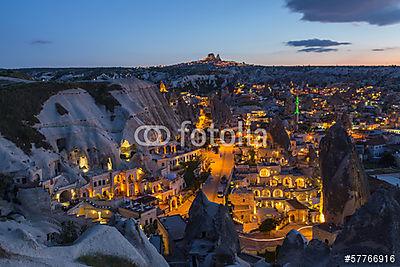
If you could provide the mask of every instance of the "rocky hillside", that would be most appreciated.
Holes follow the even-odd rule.
[[[178,128],[181,120],[174,112],[156,85],[133,78],[131,79],[116,79],[111,82],[45,82],[13,83],[0,90],[0,104],[1,114],[6,114],[0,121],[0,159],[4,159],[0,165],[0,173],[16,172],[20,165],[20,170],[36,168],[43,169],[44,176],[50,176],[55,173],[54,168],[49,162],[60,162],[63,171],[67,171],[71,165],[77,164],[76,159],[83,157],[87,159],[88,169],[104,168],[104,164],[110,159],[116,169],[124,164],[120,156],[120,147],[122,142],[126,140],[130,146],[135,145],[134,134],[136,129],[141,125],[164,125],[174,134]]]

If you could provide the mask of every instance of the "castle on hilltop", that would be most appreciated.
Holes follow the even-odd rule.
[[[207,55],[208,56],[204,58],[203,61],[210,62],[220,62],[222,61],[218,53],[216,57],[214,54],[215,53],[210,53]]]

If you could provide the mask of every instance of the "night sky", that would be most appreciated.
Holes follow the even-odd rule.
[[[195,60],[203,57],[210,52],[219,53],[223,59],[262,65],[353,65],[400,64],[400,0],[200,0],[167,0],[67,1],[1,0],[0,5],[0,67],[7,68],[35,67],[98,66],[142,66],[172,64]]]

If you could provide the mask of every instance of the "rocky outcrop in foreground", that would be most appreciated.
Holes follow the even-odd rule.
[[[333,265],[343,263],[343,256],[349,254],[355,254],[396,255],[396,262],[400,257],[400,190],[396,189],[389,190],[381,189],[375,192],[370,198],[368,202],[356,212],[344,226],[333,245],[331,256],[331,261]]]
[[[344,223],[346,217],[351,215],[368,200],[369,190],[368,181],[362,166],[360,162],[351,139],[342,125],[338,122],[328,130],[326,136],[321,140],[320,147],[320,165],[323,188],[323,212],[327,222],[340,225]]]
[[[277,261],[279,264],[291,266],[325,266],[328,262],[330,250],[328,246],[324,243],[318,240],[311,240],[309,243],[302,234],[295,230],[291,230],[286,236],[281,248],[279,250]]]
[[[189,254],[195,255],[200,258],[207,257],[206,261],[215,263],[232,264],[236,261],[236,255],[240,250],[239,238],[234,228],[233,222],[225,206],[209,201],[206,196],[202,191],[199,191],[189,211],[189,218],[185,232],[185,240]],[[206,246],[210,249],[203,250]]]
[[[324,242],[317,240],[312,240],[308,243],[300,233],[294,230],[288,233],[278,254],[277,262],[282,265],[287,266],[343,266],[344,255],[389,255],[394,255],[396,262],[400,255],[400,190],[396,189],[380,189],[371,195],[369,201],[355,212],[343,226],[343,230],[339,234],[334,243],[331,250]]]
[[[118,229],[119,232],[128,240],[130,244],[136,248],[139,253],[146,261],[149,266],[168,266],[166,260],[158,253],[156,249],[149,241],[149,240],[144,233],[140,228],[138,223],[133,219],[125,219],[120,216],[115,215],[112,222],[110,222],[111,225]]]
[[[64,213],[51,210],[49,197],[46,191],[40,188],[22,189],[18,192],[19,203],[9,203],[7,210],[11,210],[7,216],[0,215],[0,266],[83,266],[80,259],[84,256],[111,258],[117,257],[134,266],[142,267],[159,266],[168,266],[166,261],[149,241],[143,232],[133,220],[115,220],[115,227],[103,225],[95,225],[89,228],[75,240],[61,245],[52,241],[51,237],[61,232],[60,225],[65,221],[80,223],[80,219],[64,215]],[[0,210],[5,211],[3,202],[0,202]],[[68,237],[73,232],[69,231]]]

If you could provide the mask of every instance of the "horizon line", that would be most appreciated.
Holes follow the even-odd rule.
[[[133,68],[160,68],[176,66],[196,62],[195,61],[191,62],[186,62],[171,64],[166,64],[142,66],[138,65],[139,66],[130,66],[126,65],[120,66],[113,65],[107,66],[87,66],[89,65],[83,66],[39,66],[17,67],[11,67],[13,68],[5,67],[0,67],[0,70],[13,70],[36,69],[85,69],[102,68],[106,69],[107,68],[126,68],[124,69]],[[244,63],[243,67],[244,66],[265,67],[399,67],[400,64],[353,64],[355,65],[347,64],[306,64],[308,65],[294,64],[281,65],[273,64],[258,64]],[[221,68],[227,68],[225,67],[218,67]]]

